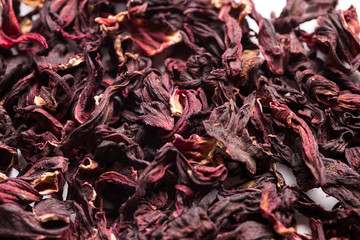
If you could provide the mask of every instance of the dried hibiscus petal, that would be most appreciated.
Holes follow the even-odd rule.
[[[46,172],[39,176],[37,179],[33,180],[31,184],[40,194],[45,195],[46,195],[60,191],[59,190],[59,180],[58,178],[59,172],[57,171],[53,172]]]
[[[292,128],[292,130],[299,134],[301,141],[303,158],[305,163],[308,167],[314,176],[316,180],[316,185],[324,185],[326,182],[323,171],[324,165],[321,159],[317,143],[316,142],[315,137],[305,121],[300,118],[296,115],[286,106],[275,102],[271,106],[273,114],[275,119],[280,125],[288,128]]]
[[[337,4],[337,0],[318,0],[312,1],[302,0],[298,1],[294,0],[289,0],[278,18],[274,19],[273,23],[277,31],[281,33],[285,33],[302,23],[316,18],[319,16],[324,15],[330,10],[334,8]]]
[[[12,167],[17,158],[17,153],[16,149],[13,148],[5,145],[0,144],[0,171],[6,172],[7,171]]]
[[[47,199],[38,203],[34,206],[33,212],[38,216],[43,225],[62,225],[67,226],[70,222],[70,215],[74,213],[75,213],[73,201],[63,201],[52,198],[51,199]]]
[[[15,13],[13,9],[13,5],[11,0],[2,0],[3,11],[2,12],[2,22],[0,28],[0,46],[3,48],[8,49],[19,43],[37,42],[41,45],[46,48],[48,47],[46,40],[43,36],[37,33],[29,33],[21,35],[20,29],[20,25],[16,17]]]
[[[231,158],[233,160],[245,163],[247,169],[251,174],[255,174],[258,162],[259,161],[267,161],[268,155],[257,143],[252,140],[250,135],[245,127],[250,117],[249,109],[254,108],[254,98],[251,97],[248,104],[239,109],[238,108],[233,101],[231,101],[219,107],[215,108],[210,116],[209,120],[203,122],[203,123],[208,134],[213,137],[218,141],[219,141],[225,150],[226,156]]]
[[[360,62],[360,26],[356,9],[352,6],[346,10],[336,10],[337,0],[288,0],[280,15],[266,19],[257,11],[259,0],[200,0],[188,1],[166,0],[129,1],[87,0],[1,0],[0,53],[0,230],[0,239],[301,239],[357,239],[360,234],[360,147],[360,91],[358,73]],[[325,209],[306,191],[318,188],[338,201],[329,211]],[[302,23],[317,18],[314,32],[304,32]],[[305,234],[299,227],[299,213],[310,219]],[[289,186],[286,169],[290,168],[297,182]],[[33,7],[24,14],[23,3]]]
[[[182,38],[180,31],[169,31],[165,29],[165,31],[161,31],[162,26],[153,23],[144,18],[140,18],[132,17],[130,13],[134,9],[130,9],[129,12],[121,12],[114,16],[110,16],[106,19],[100,17],[95,19],[96,23],[102,24],[107,27],[114,24],[118,22],[122,24],[119,25],[124,25],[124,28],[130,32],[131,37],[137,45],[144,50],[147,54],[151,56],[159,53],[163,51],[170,46],[180,42]]]
[[[20,206],[10,203],[0,204],[1,220],[4,224],[2,224],[0,228],[0,235],[13,238],[21,237],[19,238],[38,238],[42,239],[47,238],[60,238],[62,234],[68,226],[67,224],[63,225],[55,225],[55,226],[43,224],[41,220],[33,213],[25,211]],[[16,231],[13,230],[16,229]]]
[[[41,200],[41,196],[38,191],[34,189],[31,185],[24,181],[19,179],[5,179],[0,182],[0,202],[3,203],[15,203],[22,204],[34,202],[37,202]]]

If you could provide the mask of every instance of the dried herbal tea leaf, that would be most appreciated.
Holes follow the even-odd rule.
[[[0,239],[112,239],[303,239],[358,239],[360,234],[360,88],[358,76],[360,61],[360,26],[356,9],[336,10],[337,0],[288,0],[280,15],[266,19],[256,10],[261,1],[207,0],[182,1],[168,0],[127,1],[89,0],[1,0],[0,49],[0,208]],[[329,211],[307,196],[306,191],[319,188],[339,201]],[[290,185],[281,174],[279,164],[285,164],[296,177],[296,184]],[[298,213],[309,219],[309,233],[299,232]],[[317,19],[314,32],[303,32],[301,23]],[[30,12],[23,15],[21,3],[33,7]]]

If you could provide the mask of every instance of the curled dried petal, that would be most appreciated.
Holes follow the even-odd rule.
[[[14,163],[17,158],[17,152],[15,148],[0,144],[0,171],[6,172],[7,171],[12,167]]]
[[[60,191],[59,190],[59,180],[58,178],[59,172],[57,171],[53,172],[46,172],[36,179],[31,183],[32,187],[33,187],[42,195],[46,195]]]
[[[12,238],[26,238],[37,239],[56,238],[60,238],[62,234],[68,227],[68,225],[55,225],[55,226],[43,224],[40,220],[34,213],[28,212],[24,210],[19,206],[14,204],[7,203],[0,205],[0,222],[2,222],[0,229],[0,235]]]
[[[270,106],[272,110],[274,118],[280,125],[285,127],[290,128],[300,136],[302,149],[302,153],[303,159],[305,163],[312,173],[316,180],[316,184],[323,185],[326,183],[324,173],[324,165],[320,157],[319,149],[314,135],[309,127],[304,120],[300,118],[289,109],[286,105],[282,105],[274,101]]]

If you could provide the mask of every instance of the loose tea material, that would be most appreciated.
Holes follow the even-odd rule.
[[[262,17],[251,0],[196,0],[192,1],[158,0],[109,1],[105,0],[1,0],[0,53],[0,235],[2,239],[254,239],[360,239],[360,26],[355,8],[336,10],[337,0],[289,0],[280,15],[269,20]],[[317,187],[340,202],[327,211],[304,193]],[[297,185],[288,185],[276,167],[278,163],[288,166],[296,177]],[[308,217],[311,234],[297,232],[296,213]],[[317,25],[313,33],[302,31],[300,24],[317,18]],[[25,15],[19,14],[21,3],[34,7]],[[258,25],[258,30],[250,29],[249,19]],[[9,172],[16,169],[19,176],[10,177]]]

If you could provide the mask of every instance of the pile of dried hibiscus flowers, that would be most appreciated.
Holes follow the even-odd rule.
[[[210,0],[183,1],[175,0],[138,0],[120,1],[98,0],[1,0],[2,12],[0,31],[0,181],[0,236],[4,239],[263,239],[359,239],[360,233],[360,70],[360,27],[355,8],[342,11],[335,10],[337,0],[289,0],[279,17],[268,20],[259,15],[252,1]],[[326,210],[307,196],[306,191],[318,187],[339,201],[331,210]],[[289,166],[296,177],[297,185],[288,185],[276,168],[277,163]],[[295,213],[308,217],[311,234],[299,233],[296,229]],[[317,18],[317,26],[312,34],[301,30],[300,24]],[[33,10],[23,16],[19,10],[21,4],[29,4]],[[255,21],[260,30],[255,31],[249,27],[248,20]],[[15,169],[20,173],[15,177],[8,177]]]

